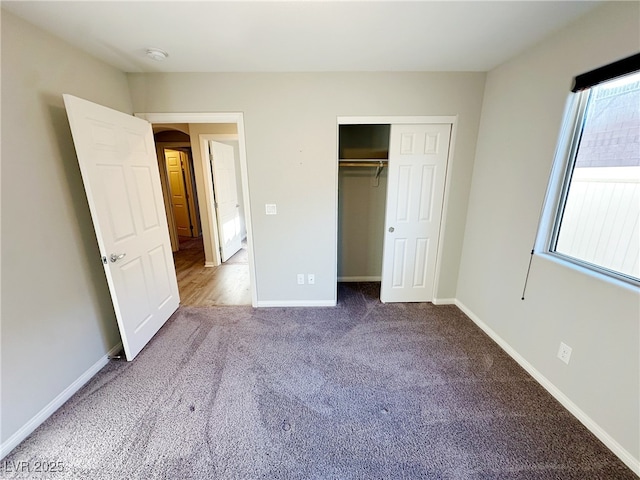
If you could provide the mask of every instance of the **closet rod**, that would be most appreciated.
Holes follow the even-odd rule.
[[[349,161],[339,160],[339,166],[344,167],[376,167],[376,172],[375,177],[377,181],[384,167],[388,165],[388,160],[368,161]]]
[[[350,167],[383,167],[388,164],[388,160],[370,161],[351,161],[339,160],[339,166]]]

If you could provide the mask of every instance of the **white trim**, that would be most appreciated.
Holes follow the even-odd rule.
[[[435,305],[456,305],[456,299],[454,298],[441,298],[443,299],[437,298],[433,298],[432,302],[434,306]]]
[[[335,150],[334,175],[335,180],[334,191],[334,223],[335,241],[332,246],[333,252],[332,273],[331,271],[332,278],[336,279],[333,290],[333,294],[336,305],[337,304],[338,292],[338,282],[340,281],[338,275],[338,247],[340,240],[339,231],[340,233],[339,223],[340,215],[339,192],[340,172],[339,163],[340,153],[339,142],[340,122],[337,120],[335,130]]]
[[[210,112],[174,113],[164,112],[162,113],[134,113],[134,116],[144,119],[153,124],[170,123],[236,123],[242,120],[243,112]]]
[[[219,141],[238,141],[238,135],[236,134],[206,134],[210,136],[212,140]]]
[[[339,126],[345,124],[387,124],[391,125],[408,124],[447,124],[451,126],[445,174],[445,182],[443,194],[443,202],[437,244],[433,291],[431,297],[434,298],[439,286],[443,249],[442,240],[445,228],[449,202],[450,187],[454,158],[454,149],[457,132],[458,115],[446,115],[444,116],[338,116],[336,128],[336,147],[335,180],[336,231],[334,258],[336,285],[336,296],[337,294],[337,282],[344,281],[337,277],[338,249],[338,211],[339,207],[338,200],[339,176]],[[384,251],[383,253],[383,264],[384,262]],[[383,282],[381,277],[379,281]]]
[[[338,116],[337,121],[338,125],[345,124],[451,124],[457,122],[457,115],[451,115],[447,116]]]
[[[342,277],[338,277],[338,282],[380,282],[381,280],[381,276],[346,276]]]
[[[445,233],[447,223],[449,204],[449,198],[451,191],[451,182],[454,159],[455,142],[457,134],[457,115],[452,117],[451,124],[448,152],[445,171],[445,180],[443,194],[443,198],[436,250],[436,259],[434,275],[434,282],[432,296],[433,304],[438,291],[441,274],[443,251],[443,240]]]
[[[135,113],[134,116],[144,119],[153,124],[170,123],[235,123],[237,127],[237,138],[239,146],[240,168],[245,221],[247,233],[247,245],[252,306],[256,307],[258,302],[252,228],[252,222],[246,150],[246,142],[244,124],[244,117],[242,112],[227,112],[217,113],[212,112],[208,113]],[[209,209],[208,203],[205,208]]]
[[[218,266],[213,262],[206,261],[204,265],[205,268],[210,268]]]
[[[640,459],[636,458],[622,446],[559,389],[523,357],[512,347],[457,298],[454,303],[480,328],[524,369],[544,388],[589,430],[613,452],[623,462],[633,471],[640,476]]]
[[[333,300],[289,300],[277,301],[279,300],[271,301],[258,301],[257,307],[261,308],[286,307],[336,307],[336,301],[332,299]]]
[[[566,99],[562,123],[549,175],[549,181],[540,213],[537,231],[534,240],[534,249],[539,252],[548,250],[550,244],[554,224],[560,199],[560,195],[570,153],[572,137],[575,131],[577,116],[581,101],[581,95],[572,93]]]
[[[108,363],[109,357],[117,353],[122,350],[122,343],[119,343],[109,350],[107,354],[102,357],[93,365],[88,369],[58,395],[8,439],[0,445],[0,459],[4,458],[8,454],[23,441],[43,423],[76,393]]]

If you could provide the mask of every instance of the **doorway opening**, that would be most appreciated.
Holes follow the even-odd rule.
[[[171,245],[174,252],[179,251],[179,237],[201,237],[201,227],[197,189],[195,179],[193,156],[188,124],[152,125],[152,128],[160,176],[168,222]]]
[[[152,123],[168,222],[182,305],[198,306],[231,305],[255,305],[256,301],[246,166],[246,155],[242,114],[166,114],[135,114]],[[225,241],[230,235],[232,231],[239,247],[233,251]],[[223,198],[224,193],[233,203],[226,203],[233,211],[233,222],[229,221],[229,208],[225,212]],[[226,150],[213,152],[214,144]],[[223,162],[226,168],[215,168]],[[177,166],[181,152],[183,161]]]

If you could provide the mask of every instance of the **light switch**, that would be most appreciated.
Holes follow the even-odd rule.
[[[276,215],[277,213],[277,208],[276,204],[265,204],[265,207],[266,215]]]

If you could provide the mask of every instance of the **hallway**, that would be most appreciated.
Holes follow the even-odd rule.
[[[244,241],[241,249],[226,262],[216,267],[204,267],[204,248],[202,238],[180,237],[180,250],[173,253],[180,296],[180,304],[184,306],[246,305],[251,305],[251,296],[247,247]]]

